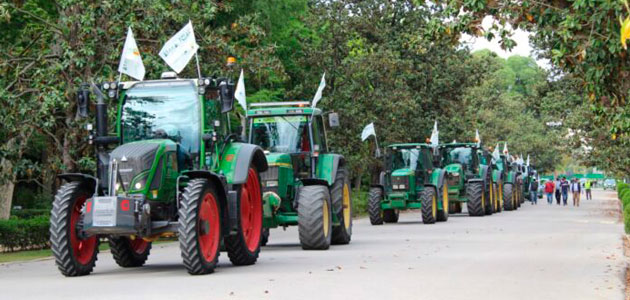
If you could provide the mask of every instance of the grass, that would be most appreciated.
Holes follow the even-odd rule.
[[[368,193],[368,191],[364,190],[353,190],[353,196],[352,194],[353,202],[353,217],[359,217],[367,215]]]

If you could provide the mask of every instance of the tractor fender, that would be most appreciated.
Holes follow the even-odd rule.
[[[254,165],[259,173],[267,170],[268,166],[266,158],[262,149],[258,146],[252,144],[242,143],[231,143],[226,148],[222,154],[222,159],[220,163],[220,169],[225,176],[228,184],[242,184],[246,182],[247,177],[250,165]]]
[[[88,188],[95,191],[94,194],[97,195],[98,193],[97,188],[99,180],[95,177],[90,175],[79,173],[66,173],[58,175],[57,174],[57,178],[64,180],[68,182],[80,182],[83,184],[87,185]]]
[[[225,177],[210,171],[204,170],[192,170],[190,171],[184,171],[181,176],[178,177],[177,182],[181,182],[182,178],[193,179],[201,178],[206,179],[215,186],[220,206],[221,216],[221,225],[223,233],[227,233],[233,224],[232,222],[236,223],[236,221],[232,221],[231,213],[234,215],[234,219],[236,219],[236,200],[237,202],[236,192],[227,190],[228,186]],[[177,193],[177,200],[179,203],[179,195],[180,193],[178,188]]]
[[[379,175],[379,180],[378,182],[381,187],[385,186],[385,172],[383,171],[381,171]]]
[[[480,168],[480,177],[482,180],[484,184],[484,186],[486,186],[491,183],[487,182],[488,174],[488,166],[486,165],[481,165]]]
[[[329,186],[333,184],[337,174],[339,167],[345,165],[345,159],[342,155],[336,154],[320,154],[317,161],[317,167],[316,174],[317,178],[327,181]]]
[[[430,183],[429,185],[435,186],[438,190],[443,186],[445,179],[446,175],[446,171],[443,169],[434,169],[434,170],[431,174]]]

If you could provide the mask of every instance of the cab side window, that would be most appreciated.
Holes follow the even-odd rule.
[[[323,119],[321,115],[320,115],[313,117],[313,138],[315,150],[318,150],[318,152],[326,153],[328,149],[327,149],[325,132],[324,130]]]

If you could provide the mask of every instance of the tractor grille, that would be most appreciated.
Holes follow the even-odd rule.
[[[263,192],[267,192],[269,191],[277,193],[278,189],[279,169],[277,166],[270,166],[267,171],[260,173],[261,180],[261,184],[263,188]]]
[[[118,163],[118,169],[125,188],[128,188],[131,181],[134,176],[143,171],[151,168],[152,165],[155,158],[156,151],[160,145],[156,143],[132,143],[128,144],[125,144],[118,147],[112,151],[110,158],[111,160],[115,159]]]
[[[407,176],[392,176],[391,179],[392,185],[392,189],[396,191],[397,190],[404,190],[409,189],[409,177]]]
[[[454,186],[458,186],[459,184],[459,176],[456,176],[448,175],[447,183],[449,187]]]

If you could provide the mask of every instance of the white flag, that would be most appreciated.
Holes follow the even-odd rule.
[[[528,154],[527,158],[527,162],[526,163],[529,168],[530,164],[530,155]]]
[[[438,146],[439,142],[439,133],[437,125],[437,121],[435,121],[434,124],[433,130],[430,138],[431,146]]]
[[[236,87],[235,92],[235,97],[244,110],[247,110],[246,103],[246,96],[244,80],[243,72],[242,68],[240,74]]]
[[[322,96],[322,93],[326,85],[325,80],[325,72],[322,76],[320,84],[314,97],[312,101],[312,106],[313,108],[316,107],[317,103],[318,103]]]
[[[508,149],[507,142],[505,142],[503,152],[506,156],[508,153]]]
[[[361,136],[362,141],[364,141],[372,135],[376,136],[375,132],[374,125],[375,124],[371,123],[367,125],[366,125],[363,130]]]
[[[128,30],[119,65],[118,72],[129,75],[129,76],[141,81],[143,80],[145,74],[145,70],[139,50],[136,43],[130,26]]]
[[[478,129],[476,129],[476,134],[475,139],[478,147],[480,147],[481,143],[480,137]]]
[[[160,57],[177,73],[181,72],[190,60],[196,53],[199,47],[196,42],[193,27],[190,20],[187,25],[186,25],[172,37],[169,39],[159,52]]]
[[[496,162],[500,160],[500,155],[499,144],[497,144],[492,154],[493,163],[494,162]]]

